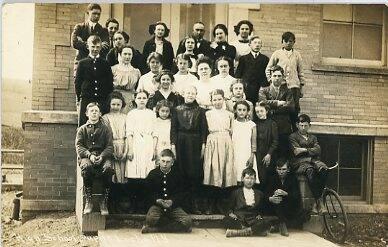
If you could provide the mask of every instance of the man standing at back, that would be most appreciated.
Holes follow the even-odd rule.
[[[101,44],[102,48],[100,54],[100,56],[104,58],[109,50],[109,35],[107,29],[103,28],[98,22],[100,18],[101,14],[101,6],[98,4],[89,4],[87,8],[87,13],[88,17],[87,21],[75,25],[73,32],[71,36],[72,47],[77,50],[77,54],[75,59],[74,70],[74,76],[76,75],[76,71],[79,61],[84,58],[88,57],[89,51],[87,45],[87,40],[91,35],[95,35],[99,36],[102,42]]]
[[[196,41],[196,45],[194,49],[194,54],[198,56],[198,58],[201,56],[211,56],[211,51],[210,44],[211,42],[203,38],[205,33],[205,25],[201,22],[199,21],[195,23],[194,22],[192,35]],[[176,54],[180,54],[185,52],[185,45],[184,43],[185,39],[183,39],[180,43]]]

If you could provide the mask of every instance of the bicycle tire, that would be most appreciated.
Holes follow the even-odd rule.
[[[338,243],[342,244],[346,241],[349,230],[349,224],[347,215],[339,195],[333,189],[325,188],[322,196],[324,205],[326,208],[327,212],[323,213],[324,225],[326,230],[330,236],[332,240]],[[339,227],[341,231],[338,231],[338,228],[333,229],[332,225],[330,225],[330,220],[336,219],[336,227]],[[334,198],[336,202],[332,203]]]

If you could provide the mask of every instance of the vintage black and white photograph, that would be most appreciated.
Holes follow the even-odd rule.
[[[56,246],[109,247],[113,246],[186,247],[197,246],[360,247],[387,247],[388,236],[388,3],[272,3],[204,2],[200,3],[155,1],[151,3],[87,3],[6,3],[2,5],[1,156],[1,230],[2,246]]]

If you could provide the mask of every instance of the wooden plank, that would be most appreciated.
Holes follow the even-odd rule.
[[[15,164],[3,164],[1,165],[2,169],[12,169],[23,170],[24,166],[23,165]]]
[[[4,153],[9,153],[20,154],[24,154],[24,150],[20,149],[1,149],[1,152]]]

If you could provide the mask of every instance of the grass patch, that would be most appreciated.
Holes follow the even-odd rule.
[[[24,149],[25,139],[23,131],[21,128],[17,128],[9,126],[2,125],[1,134],[1,148],[4,149]],[[2,154],[1,159],[2,163],[11,164],[23,164],[23,160],[24,160],[23,154]]]

